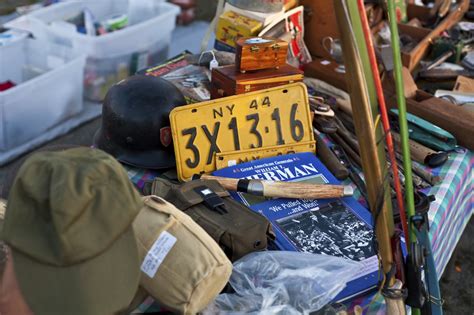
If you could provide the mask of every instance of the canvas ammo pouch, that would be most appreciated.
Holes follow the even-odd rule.
[[[234,200],[226,189],[221,186],[217,181],[211,180],[195,180],[181,184],[174,184],[162,178],[155,178],[152,185],[152,194],[162,197],[187,214],[205,230],[222,248],[230,260],[234,261],[251,252],[267,249],[267,240],[275,238],[269,221],[263,216],[251,210],[242,204]],[[222,203],[218,208],[212,208],[216,203]]]
[[[140,285],[161,305],[179,314],[195,314],[201,311],[220,293],[227,283],[232,271],[232,264],[218,245],[202,228],[187,215],[165,200],[156,196],[148,196],[143,198],[144,206],[134,221],[133,226],[137,240],[139,255],[142,261]]]

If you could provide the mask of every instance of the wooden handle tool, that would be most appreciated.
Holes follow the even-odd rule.
[[[232,191],[236,191],[268,197],[281,198],[312,199],[317,199],[336,198],[350,196],[353,194],[353,188],[350,186],[337,185],[315,184],[292,182],[277,182],[254,179],[239,179],[220,177],[208,175],[201,175],[200,178],[208,180],[217,180],[225,189]]]

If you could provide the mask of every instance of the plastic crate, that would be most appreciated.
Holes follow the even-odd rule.
[[[179,7],[159,0],[153,0],[154,10],[140,22],[131,25],[123,29],[99,36],[92,36],[84,34],[62,27],[58,27],[56,23],[51,22],[64,20],[81,12],[86,8],[90,10],[96,19],[100,21],[113,15],[126,14],[128,10],[128,0],[113,0],[85,1],[81,0],[60,3],[38,10],[5,25],[11,28],[17,28],[29,31],[36,36],[46,36],[52,42],[70,47],[74,50],[88,55],[85,76],[85,97],[94,101],[101,101],[110,86],[140,69],[167,59],[171,38],[171,34],[175,26],[176,17],[179,13]]]
[[[0,80],[4,82],[9,80],[17,85],[0,93],[0,154],[21,145],[38,136],[71,117],[76,115],[83,110],[83,76],[85,64],[85,55],[74,55],[67,47],[47,44],[43,42],[29,38],[25,38],[8,45],[0,46]]]

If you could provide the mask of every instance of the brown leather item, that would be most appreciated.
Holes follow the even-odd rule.
[[[263,37],[244,37],[237,40],[236,45],[237,45],[235,65],[242,72],[265,69],[276,69],[286,64],[288,48],[288,42],[282,40]]]
[[[296,68],[286,64],[278,69],[267,69],[254,72],[240,73],[237,69],[235,65],[231,65],[212,69],[211,92],[211,99],[246,93],[292,83],[297,82],[302,82],[303,78],[303,72]]]

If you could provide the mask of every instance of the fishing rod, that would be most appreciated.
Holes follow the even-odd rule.
[[[425,272],[425,280],[428,286],[429,292],[427,299],[429,303],[430,313],[436,315],[443,314],[442,309],[441,297],[438,280],[428,233],[428,219],[426,206],[423,213],[415,211],[415,192],[413,186],[408,127],[406,115],[406,107],[402,71],[399,37],[394,0],[387,0],[387,5],[392,44],[395,82],[396,92],[399,114],[399,123],[405,180],[405,187],[406,209],[409,220],[410,240],[409,247],[411,248],[410,253],[407,258],[407,279],[415,280],[412,284],[412,288],[408,287],[408,293],[407,304],[413,307],[413,314],[420,314],[419,308],[423,307],[425,303],[423,296],[417,296],[417,294],[423,294],[423,287],[420,285],[421,281],[421,276],[419,271],[423,268]],[[412,254],[416,252],[422,252],[427,251],[427,259],[425,264]]]
[[[386,105],[385,103],[385,99],[379,72],[371,33],[363,0],[357,0],[357,3],[361,20],[370,63],[378,100],[379,102],[379,110],[384,131],[387,148],[389,154],[390,162],[393,174],[393,181],[403,230],[407,242],[409,242],[409,234],[407,220],[405,213],[405,209],[401,185],[398,170],[395,152]]]

